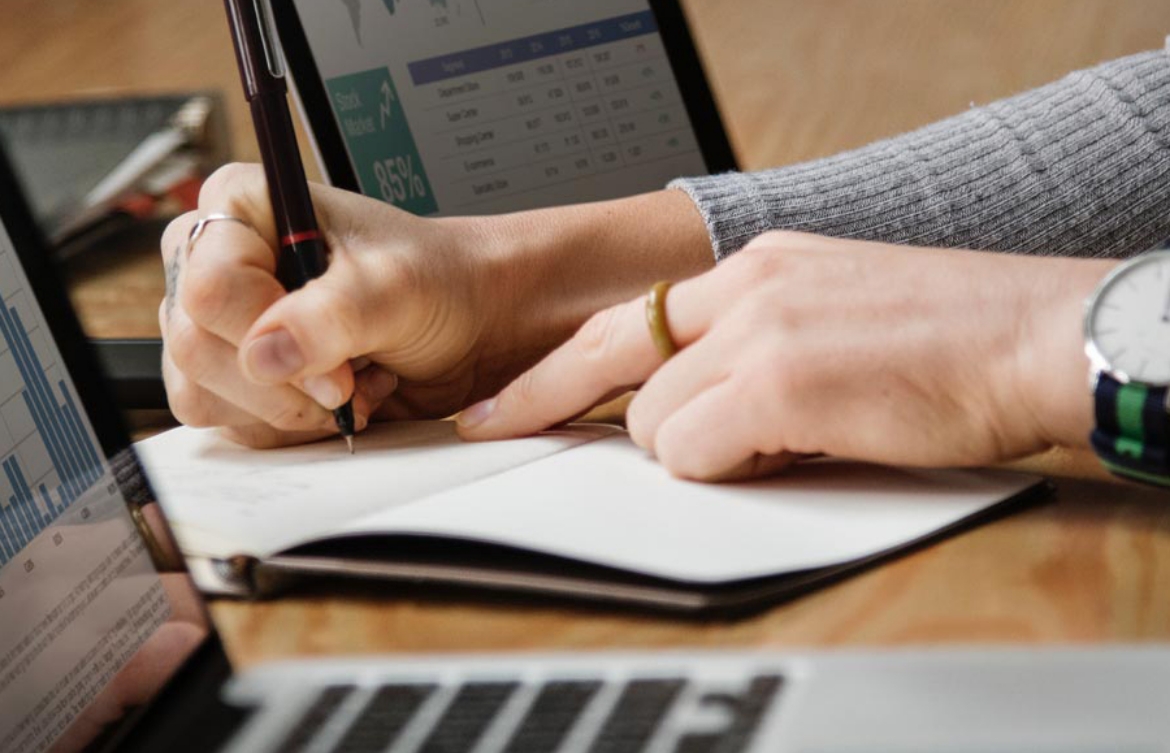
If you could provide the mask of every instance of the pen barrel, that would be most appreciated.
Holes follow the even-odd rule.
[[[319,276],[327,266],[328,254],[326,246],[320,238],[282,243],[277,262],[277,277],[285,289],[290,292],[300,289],[309,281]]]
[[[287,290],[294,290],[324,273],[328,264],[327,248],[321,238],[287,103],[287,95],[279,90],[260,93],[250,101],[250,106],[258,140],[262,146],[261,154],[280,244],[278,263],[278,278]]]

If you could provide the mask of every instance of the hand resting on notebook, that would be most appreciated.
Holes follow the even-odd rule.
[[[260,168],[235,166],[219,172],[205,185],[198,214],[225,213],[248,220],[258,232],[233,223],[214,223],[191,250],[184,245],[196,215],[177,219],[162,239],[170,292],[159,313],[166,343],[165,372],[173,409],[185,424],[221,427],[235,440],[258,448],[311,440],[333,433],[329,410],[354,395],[358,421],[441,417],[472,406],[460,422],[465,439],[492,439],[528,434],[573,417],[619,389],[645,384],[629,414],[631,434],[678,476],[705,479],[764,472],[792,453],[822,453],[864,460],[926,466],[983,464],[1062,444],[1082,444],[1092,421],[1079,329],[1081,303],[1113,262],[1015,257],[999,254],[908,248],[787,233],[768,234],[715,268],[705,225],[685,193],[670,191],[600,204],[485,218],[425,220],[352,194],[317,186],[313,197],[334,258],[326,275],[288,296],[274,278],[275,235]],[[682,352],[665,366],[651,344],[642,308],[644,292],[657,279],[685,280],[671,291],[666,311]]]

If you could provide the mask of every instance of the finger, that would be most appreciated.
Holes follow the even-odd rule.
[[[629,433],[635,443],[651,452],[655,451],[655,436],[663,421],[705,390],[727,378],[730,360],[728,339],[718,337],[717,331],[710,331],[706,336],[680,352],[654,372],[634,397],[626,414]]]
[[[312,442],[337,435],[335,428],[304,432],[293,432],[281,431],[261,422],[244,425],[224,427],[221,433],[231,441],[256,449],[269,449]],[[396,376],[376,366],[358,372],[354,398],[355,428],[358,434],[367,428],[375,411],[388,400],[396,389],[398,381]]]
[[[336,430],[322,429],[314,431],[298,432],[281,431],[265,423],[257,423],[245,426],[222,427],[219,433],[230,441],[252,449],[265,450],[311,443],[336,436]]]
[[[288,385],[258,386],[245,379],[238,368],[237,348],[193,324],[181,307],[176,307],[170,317],[167,346],[175,366],[190,380],[224,400],[282,431],[297,432],[314,431],[334,426],[330,412],[301,391]],[[332,394],[321,397],[333,398]]]
[[[681,478],[696,480],[714,480],[740,474],[760,451],[758,417],[744,402],[742,389],[734,378],[728,378],[701,393],[664,420],[656,433],[654,445],[657,458],[670,473]],[[767,453],[783,458],[782,453]]]
[[[589,409],[600,399],[616,390],[642,384],[664,361],[653,345],[647,322],[643,297],[597,313],[568,341],[531,369],[520,376],[494,398],[467,409],[459,418],[460,432],[465,439],[486,440],[531,434]],[[674,286],[667,299],[667,316],[675,343],[682,349],[696,340],[706,331],[714,315],[714,302],[719,298],[704,289],[707,278],[702,277]]]
[[[198,212],[190,211],[179,216],[170,222],[164,230],[160,242],[160,250],[165,264],[169,263],[174,256],[183,250],[191,231],[198,219]]]
[[[163,376],[171,412],[180,423],[197,428],[204,428],[253,424],[259,421],[257,417],[238,407],[220,398],[192,381],[175,366],[168,353],[164,350],[162,368]]]
[[[253,383],[266,385],[277,384],[323,375],[339,373],[338,369],[350,369],[349,360],[367,353],[371,349],[369,339],[373,333],[373,324],[366,321],[367,307],[362,298],[362,281],[350,281],[343,273],[331,271],[324,276],[311,281],[301,289],[285,296],[269,308],[246,336],[240,346],[240,368]]]
[[[189,212],[169,223],[159,243],[164,267],[165,293],[160,313],[160,323],[165,334],[165,324],[166,316],[176,303],[179,282],[181,275],[181,265],[187,238],[195,221],[195,212]]]
[[[245,221],[252,226],[270,248],[276,248],[278,244],[278,233],[263,168],[257,164],[232,163],[222,166],[210,175],[201,188],[199,199],[199,215],[206,216],[213,214],[225,214]]]
[[[275,275],[277,253],[254,230],[235,222],[213,222],[206,226],[188,250],[181,279],[178,284],[177,300],[196,324],[227,342],[238,345],[261,314],[286,294]]]
[[[786,470],[796,463],[814,456],[785,452],[776,454],[768,455],[758,453],[728,470],[707,478],[695,479],[713,483],[724,483],[764,478],[776,475]]]

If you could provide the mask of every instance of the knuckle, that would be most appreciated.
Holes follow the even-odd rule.
[[[210,324],[218,321],[233,299],[232,286],[226,276],[217,269],[191,265],[179,291],[179,301],[187,313],[197,322],[204,324]]]
[[[222,207],[225,202],[231,202],[235,196],[244,191],[256,181],[260,174],[260,167],[237,162],[225,164],[213,172],[204,182],[199,194],[199,206],[205,209],[209,207]]]
[[[705,453],[697,450],[692,443],[681,441],[680,435],[670,432],[665,432],[659,439],[654,451],[658,461],[673,477],[694,480],[702,480],[708,478],[711,474],[707,466]]]
[[[172,316],[169,322],[166,343],[166,348],[175,367],[191,379],[196,372],[200,361],[203,339],[200,332],[189,320],[181,316]]]
[[[214,426],[211,407],[208,403],[208,394],[199,389],[188,386],[179,386],[172,388],[168,388],[168,401],[171,412],[180,423],[195,428],[203,428]]]
[[[632,441],[640,447],[649,450],[654,449],[654,431],[647,414],[644,400],[640,399],[642,394],[640,391],[631,403],[627,410],[626,419],[627,428]]]
[[[185,242],[195,221],[196,213],[192,211],[183,214],[169,222],[160,239],[160,249],[165,259],[174,253],[178,253]]]
[[[778,248],[765,243],[755,243],[745,248],[734,260],[738,262],[741,267],[740,271],[754,281],[770,278],[775,275],[781,270],[784,260],[784,253]]]

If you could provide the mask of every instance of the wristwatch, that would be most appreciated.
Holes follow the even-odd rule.
[[[1102,282],[1086,304],[1085,329],[1086,352],[1091,362],[1091,385],[1095,401],[1096,424],[1090,443],[1105,466],[1120,477],[1170,487],[1170,302],[1170,250],[1161,249],[1139,255],[1117,268]]]

